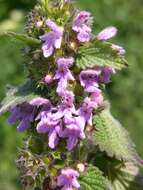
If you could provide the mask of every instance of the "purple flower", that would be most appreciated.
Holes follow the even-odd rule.
[[[97,35],[97,39],[105,41],[113,37],[117,34],[117,28],[111,26],[109,27],[108,27],[103,30]]]
[[[100,106],[101,105],[102,105],[104,99],[102,95],[102,91],[99,89],[97,90],[93,93],[90,95],[90,98],[93,104],[95,104],[95,107],[93,108],[96,108]]]
[[[67,147],[70,152],[74,147],[75,147],[77,143],[79,138],[82,139],[86,138],[85,137],[85,135],[81,125],[86,123],[82,123],[80,117],[76,117],[71,114],[66,114],[68,115],[65,115],[64,119],[64,123],[66,127],[61,133],[60,136],[63,138],[67,138]]]
[[[93,110],[98,108],[98,106],[100,106],[103,101],[103,97],[100,89],[97,88],[95,92],[90,95],[92,96],[88,97],[85,98],[83,103],[78,112],[79,112],[80,117],[84,119],[86,124],[87,123],[89,123],[87,124],[92,125],[92,116]]]
[[[111,48],[117,51],[118,53],[118,55],[124,55],[126,52],[124,48],[118,45],[112,44]]]
[[[44,57],[48,57],[52,55],[55,47],[57,49],[61,47],[62,37],[63,33],[62,29],[58,26],[52,21],[51,20],[47,20],[46,25],[47,23],[47,25],[52,31],[41,36],[40,37],[41,40],[45,42],[42,47],[43,52],[44,56]]]
[[[75,114],[76,114],[76,112],[74,104],[74,95],[72,91],[69,91],[68,90],[64,91],[61,95],[60,93],[61,99],[61,103],[58,107],[58,112],[62,112],[60,113],[64,115],[63,116],[67,114],[72,114],[70,113]]]
[[[35,110],[35,108],[31,105],[27,103],[23,103],[23,104],[17,106],[11,109],[12,114],[11,115],[8,120],[9,123],[12,124],[12,125],[17,123],[18,122],[19,124],[17,128],[17,129],[19,132],[23,132],[24,131],[30,127],[30,123],[34,120]]]
[[[88,96],[87,98],[85,98],[84,102],[79,110],[79,114],[84,120],[86,124],[86,122],[90,125],[92,125],[92,115],[93,109],[97,107],[97,103],[92,101],[91,100]]]
[[[61,129],[62,126],[60,117],[55,113],[52,113],[52,110],[48,110],[50,111],[43,111],[37,119],[39,119],[40,116],[40,118],[40,120],[38,124],[37,125],[37,132],[43,134],[48,133],[48,139],[49,137],[48,143],[50,148],[54,149],[57,145],[59,140],[59,136]]]
[[[99,69],[97,70],[86,70],[81,72],[79,77],[81,85],[83,86],[86,92],[92,92],[96,91],[96,90],[98,86],[98,80],[101,73],[101,70]]]
[[[65,169],[61,170],[61,174],[58,176],[57,181],[57,185],[63,189],[61,190],[73,190],[74,188],[79,189],[80,187],[80,185],[78,181],[77,182],[77,177],[79,177],[79,173],[75,170],[71,169],[67,168],[69,169]]]
[[[111,74],[115,73],[115,70],[109,67],[106,67],[102,68],[100,77],[99,78],[99,82],[102,83],[109,83],[110,81]]]
[[[77,38],[80,42],[89,42],[91,38],[91,28],[89,26],[89,20],[91,15],[90,13],[85,11],[81,11],[76,17],[73,23],[72,29],[74,29],[72,30],[78,33]]]
[[[10,110],[12,113],[8,120],[9,123],[13,125],[14,124],[19,123],[17,130],[20,132],[22,132],[29,128],[31,123],[32,122],[34,121],[37,111],[37,107],[41,107],[41,109],[43,109],[47,110],[51,108],[51,104],[49,100],[46,99],[41,97],[38,97],[32,100],[28,103],[29,102],[26,102],[22,104],[18,105]]]
[[[75,80],[70,70],[69,71],[69,67],[73,64],[74,60],[73,58],[59,58],[57,61],[58,69],[54,78],[55,79],[59,80],[57,90],[57,92],[59,95],[63,93],[65,90],[67,86],[69,80],[73,80],[71,81]]]

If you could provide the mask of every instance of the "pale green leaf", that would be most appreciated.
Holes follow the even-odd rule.
[[[124,129],[121,125],[111,114],[108,108],[100,113],[95,115],[93,119],[93,124],[95,128],[95,131],[93,136],[93,140],[96,145],[98,145],[101,151],[105,151],[110,157],[115,157],[120,160],[135,161],[139,160],[138,156],[135,150],[135,147],[129,136],[128,132]]]
[[[143,175],[141,175],[138,167],[132,163],[131,162],[127,162],[127,163],[117,165],[116,167],[112,168],[112,170],[108,170],[108,178],[111,183],[112,187],[112,190],[142,190],[143,188]]]
[[[76,64],[79,69],[84,69],[93,68],[97,66],[102,66],[100,67],[107,66],[111,67],[115,69],[119,69],[119,70],[127,66],[127,62],[124,58],[124,57],[119,55],[115,49],[114,51],[111,47],[112,44],[105,42],[97,40],[96,40],[92,43],[94,44],[90,44],[85,47],[83,47],[79,48],[76,58]]]

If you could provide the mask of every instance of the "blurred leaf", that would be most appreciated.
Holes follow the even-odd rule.
[[[79,48],[77,55],[77,67],[79,67],[81,69],[93,68],[96,66],[108,66],[117,69],[121,69],[127,66],[127,62],[126,61],[123,57],[123,56],[118,55],[117,51],[112,49],[111,46],[112,44],[105,42],[97,40],[94,40],[93,44],[91,45],[90,43],[87,47],[83,47]]]
[[[16,87],[10,87],[6,95],[6,96],[2,102],[1,101],[0,114],[1,114],[8,111],[11,108],[26,101],[29,101],[38,96],[35,91],[33,82],[29,81],[28,82],[23,85],[24,86]]]
[[[13,39],[19,40],[20,41],[28,45],[34,45],[32,46],[36,45],[40,45],[41,43],[41,41],[35,38],[33,38],[27,35],[23,34],[19,34],[12,32],[2,32],[4,33],[0,33],[0,36],[7,36],[12,38]]]
[[[80,175],[79,180],[81,186],[80,189],[83,190],[103,190],[107,189],[107,180],[103,175],[102,173],[97,167],[90,165],[88,169],[85,173]]]
[[[98,145],[101,151],[105,151],[110,157],[116,156],[115,157],[120,160],[125,160],[138,162],[138,157],[133,143],[130,138],[128,133],[114,117],[113,119],[113,117],[108,109],[94,116],[93,123],[96,130],[94,134],[93,140],[96,145]]]
[[[140,173],[138,167],[133,164],[134,163],[128,162],[124,164],[120,164],[110,170],[108,170],[108,177],[111,182],[113,189],[111,190],[139,190],[143,189],[143,175],[141,174]]]

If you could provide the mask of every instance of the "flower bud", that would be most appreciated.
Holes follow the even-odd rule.
[[[36,24],[37,28],[39,28],[43,26],[43,21],[38,21]]]
[[[52,76],[48,74],[48,75],[45,76],[44,81],[45,83],[50,84],[53,80]]]
[[[77,163],[77,168],[79,172],[84,172],[85,170],[85,165],[83,163],[79,163],[78,165]]]

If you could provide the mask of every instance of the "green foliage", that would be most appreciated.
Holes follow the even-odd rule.
[[[17,105],[22,103],[27,102],[38,96],[34,90],[35,90],[35,84],[33,82],[29,81],[27,83],[22,86],[18,87],[19,88],[15,87],[10,87],[10,88],[7,93],[6,96],[2,102],[1,101],[0,114],[1,114],[8,111],[11,107],[12,108]]]
[[[97,40],[94,40],[93,44],[89,44],[85,49],[85,47],[81,47],[78,52],[77,57],[77,61],[76,59],[77,64],[77,68],[78,67],[82,69],[93,68],[96,66],[110,66],[113,68],[117,69],[121,69],[127,66],[127,62],[126,61],[122,56],[118,55],[118,53],[117,51],[112,49],[111,46],[111,44],[109,43]]]
[[[108,179],[110,180],[113,187],[113,190],[139,190],[143,189],[143,177],[140,173],[138,167],[129,162],[128,162],[124,164],[118,164],[116,167],[112,168],[111,169],[108,174]]]
[[[114,119],[109,110],[107,109],[98,114],[94,116],[93,123],[95,130],[93,140],[96,145],[98,145],[101,151],[105,151],[106,152],[108,156],[113,157],[114,155],[117,159],[121,160],[136,161],[137,157],[137,154],[135,150],[134,145],[131,140],[128,134],[128,133],[121,125],[118,121]]]
[[[81,186],[81,190],[106,190],[108,185],[106,178],[104,177],[102,173],[97,167],[90,165],[88,169],[85,173],[86,174],[81,174],[80,178],[79,179]]]
[[[119,120],[127,127],[136,142],[138,151],[143,155],[142,146],[142,142],[143,126],[142,128],[143,119],[142,115],[143,111],[143,103],[142,98],[143,90],[142,85],[143,81],[143,77],[142,73],[143,67],[142,41],[143,25],[142,26],[143,11],[142,0],[133,0],[129,1],[121,0],[89,0],[91,1],[83,0],[78,0],[79,5],[86,10],[90,10],[95,16],[95,20],[94,29],[96,33],[107,25],[116,25],[119,29],[119,34],[114,43],[120,41],[127,51],[127,59],[130,64],[129,70],[124,71],[112,78],[112,82],[107,89],[111,100],[114,113]],[[20,189],[20,187],[17,188],[16,171],[14,161],[17,151],[16,146],[20,146],[21,136],[15,132],[15,128],[10,128],[6,123],[6,117],[2,116],[0,119],[1,126],[0,131],[0,143],[1,147],[0,162],[0,189],[5,190],[13,190]],[[22,60],[20,56],[20,50],[21,46],[18,44],[9,43],[9,39],[1,38],[0,41],[0,54],[1,60],[0,81],[1,84],[0,89],[0,98],[4,97],[5,85],[9,83],[16,85],[23,81],[23,77]],[[0,19],[8,18],[11,10],[19,8],[25,11],[30,8],[35,4],[36,0],[1,0],[0,13]],[[23,23],[22,21],[15,26],[13,22],[12,25],[18,32],[21,32]],[[141,186],[137,189],[143,189]]]
[[[24,43],[24,44],[33,46],[36,45],[40,45],[41,43],[41,41],[35,38],[29,37],[28,35],[24,34],[19,34],[12,32],[4,32],[0,34],[0,38],[1,36],[10,37],[13,39],[18,40]]]

